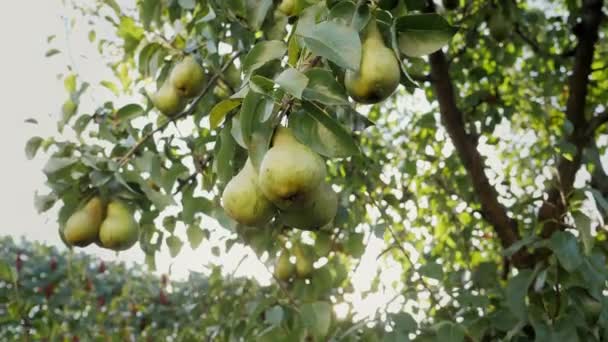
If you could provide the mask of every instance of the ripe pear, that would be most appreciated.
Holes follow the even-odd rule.
[[[185,108],[186,104],[186,100],[180,96],[176,88],[173,87],[170,82],[165,82],[158,91],[151,96],[151,99],[155,107],[163,114],[170,117],[175,115],[181,112]]]
[[[301,278],[305,278],[309,277],[314,270],[314,263],[313,256],[310,250],[298,244],[294,245],[294,252],[296,259],[296,263],[295,268],[297,277]]]
[[[99,197],[94,197],[81,209],[72,214],[67,221],[63,230],[63,235],[65,240],[68,244],[73,246],[84,247],[94,242],[98,239],[100,225],[103,219],[104,213],[103,203]]]
[[[284,249],[277,260],[274,271],[275,271],[275,275],[279,280],[284,281],[288,281],[293,275],[295,271],[295,265],[290,262],[290,258],[289,253]]]
[[[501,42],[508,38],[511,33],[513,26],[511,22],[505,15],[501,10],[498,10],[490,16],[488,23],[490,34],[496,41]]]
[[[369,104],[377,103],[382,101],[389,97],[395,90],[399,84],[400,78],[400,72],[399,63],[395,56],[394,52],[385,45],[383,38],[378,28],[376,21],[372,18],[365,29],[362,45],[362,52],[360,66],[358,71],[347,70],[345,74],[345,86],[348,93],[354,100],[360,103]]]
[[[311,202],[313,198],[311,196],[325,178],[326,173],[324,160],[307,146],[297,140],[290,129],[283,127],[279,127],[274,134],[272,147],[266,153],[260,165],[259,182],[260,188],[266,197],[278,207],[286,211],[295,206],[301,206]]]
[[[328,183],[322,183],[317,190],[312,193],[312,201],[304,207],[295,207],[289,210],[281,211],[280,216],[281,221],[288,226],[305,230],[316,230],[326,225],[336,216],[338,204],[338,200],[337,195]]]
[[[258,184],[258,175],[249,158],[240,172],[228,182],[222,195],[222,204],[227,214],[232,218],[243,225],[252,226],[257,226],[266,224],[271,220],[275,213],[275,207],[263,194]]]
[[[134,245],[139,240],[139,225],[135,220],[131,212],[122,202],[116,201],[111,201],[108,206],[106,219],[102,222],[99,232],[100,241],[102,246],[111,250],[120,251],[128,249]]]
[[[196,60],[193,56],[189,55],[184,58],[181,62],[176,65],[171,72],[169,78],[171,84],[177,91],[181,97],[192,98],[196,96],[201,92],[205,85],[204,81],[205,75],[204,70],[200,64]]]

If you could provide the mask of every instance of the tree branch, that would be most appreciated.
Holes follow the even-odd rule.
[[[195,98],[187,109],[180,113],[172,117],[167,121],[160,125],[155,129],[144,135],[118,162],[120,167],[126,166],[126,164],[136,151],[150,138],[156,133],[165,129],[170,123],[175,122],[193,113],[198,103],[212,88],[221,76],[242,52],[240,51],[232,56],[224,65],[221,69],[219,73],[214,74],[199,95]]]
[[[516,222],[508,216],[506,208],[498,202],[498,196],[484,171],[485,165],[482,157],[477,149],[476,140],[466,132],[462,113],[456,104],[454,87],[450,78],[448,64],[444,53],[440,50],[430,55],[431,76],[434,81],[432,82],[439,104],[442,121],[472,181],[473,188],[481,204],[483,216],[493,227],[499,238],[503,248],[507,248],[519,240],[520,238]],[[529,259],[526,250],[522,249],[513,256],[514,264],[519,267],[531,266],[526,263]]]
[[[540,235],[546,239],[561,228],[561,221],[567,210],[567,199],[572,190],[576,174],[581,165],[583,149],[593,140],[593,135],[588,133],[589,124],[585,118],[586,100],[588,92],[589,77],[597,40],[599,26],[602,19],[602,0],[583,0],[582,20],[575,29],[578,37],[578,44],[575,51],[575,60],[572,73],[569,80],[569,95],[566,107],[566,117],[574,126],[572,134],[567,137],[567,141],[576,147],[577,153],[571,160],[561,157],[557,165],[557,185],[547,191],[546,200],[541,207],[538,214],[538,221],[544,224]],[[546,255],[548,251],[541,251],[540,255]]]
[[[608,110],[607,110],[602,113],[592,118],[589,122],[588,129],[586,135],[593,135],[598,128],[607,123],[608,123]]]

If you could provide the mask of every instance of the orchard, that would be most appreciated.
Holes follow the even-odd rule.
[[[555,1],[475,0],[93,0],[64,2],[72,14],[67,29],[85,31],[114,76],[93,85],[71,64],[60,71],[66,93],[54,136],[30,138],[26,147],[26,156],[45,155],[46,186],[34,199],[39,212],[57,211],[56,225],[67,252],[5,239],[0,264],[0,340],[91,341],[608,341],[608,45],[607,4],[601,0],[559,0]],[[247,250],[270,270],[272,282],[266,287],[251,279],[226,276],[218,265],[208,274],[192,273],[185,281],[152,276],[159,251],[167,248],[175,258],[185,247],[195,249],[212,234],[207,227],[211,220],[230,236],[221,242],[223,254],[234,248]],[[119,253],[136,247],[144,251],[146,269],[116,264],[97,274],[85,252],[96,245]],[[396,294],[385,306],[364,317],[353,303],[353,297],[371,297],[380,292]],[[353,273],[371,261],[370,288],[361,293],[353,285]],[[115,100],[96,102],[87,97],[108,90]],[[49,58],[60,52],[49,38]],[[101,22],[111,27],[110,32],[96,32]],[[77,54],[77,45],[64,53]]]

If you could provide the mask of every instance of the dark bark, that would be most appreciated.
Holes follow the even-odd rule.
[[[475,137],[470,135],[466,131],[462,113],[456,104],[454,87],[449,74],[449,69],[445,54],[441,51],[437,51],[430,56],[431,74],[432,82],[439,104],[442,121],[471,179],[475,193],[481,204],[483,216],[493,227],[500,240],[502,247],[507,248],[520,239],[516,222],[507,215],[507,210],[498,200],[498,196],[484,171],[485,167],[484,161],[478,150]],[[518,267],[530,266],[526,263],[529,258],[525,250],[521,250],[513,256],[513,263]]]

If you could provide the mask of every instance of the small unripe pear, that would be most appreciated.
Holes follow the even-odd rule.
[[[294,252],[296,259],[296,263],[295,268],[297,277],[302,278],[306,278],[310,276],[314,270],[314,263],[313,256],[310,250],[298,244],[294,245]]]
[[[171,72],[169,79],[172,85],[181,97],[190,98],[197,96],[201,92],[205,85],[204,81],[205,75],[204,70],[200,64],[196,60],[193,56],[189,55],[176,65]]]
[[[400,72],[399,63],[393,51],[386,46],[378,29],[375,19],[371,18],[366,28],[362,44],[362,52],[360,66],[358,71],[347,70],[345,74],[345,86],[348,93],[356,102],[367,104],[371,104],[381,102],[390,96],[399,85],[400,77]]]
[[[281,221],[286,225],[290,227],[306,230],[313,230],[321,228],[330,222],[335,216],[337,212],[338,200],[337,195],[333,190],[329,184],[322,183],[317,190],[312,193],[310,203],[302,207],[294,207],[289,210],[281,211],[280,216]]]
[[[249,226],[256,226],[263,225],[269,222],[274,215],[276,210],[274,206],[263,194],[258,185],[258,175],[249,158],[245,164],[244,168],[233,178],[227,184],[222,195],[222,204],[227,214],[239,223]]]
[[[151,96],[151,99],[155,107],[163,114],[170,117],[175,115],[181,112],[185,108],[186,104],[186,100],[180,96],[176,89],[168,82],[165,82],[158,91]]]
[[[260,165],[259,182],[260,189],[268,199],[281,209],[287,210],[295,206],[307,205],[312,200],[311,196],[326,176],[325,164],[322,158],[308,147],[297,140],[289,128],[279,127],[273,138],[273,145],[266,153]]]
[[[139,240],[139,225],[135,220],[131,212],[122,202],[116,201],[111,201],[108,206],[106,219],[102,222],[99,232],[100,241],[102,246],[111,250],[120,251],[128,249],[134,245]]]
[[[104,213],[103,203],[99,197],[94,197],[81,209],[73,213],[67,221],[63,230],[63,237],[68,244],[73,246],[84,247],[96,241],[99,233],[100,225],[103,219]]]
[[[295,265],[290,262],[290,258],[289,254],[287,250],[283,250],[277,260],[275,267],[275,275],[279,280],[284,281],[288,281],[293,275],[295,271]]]

